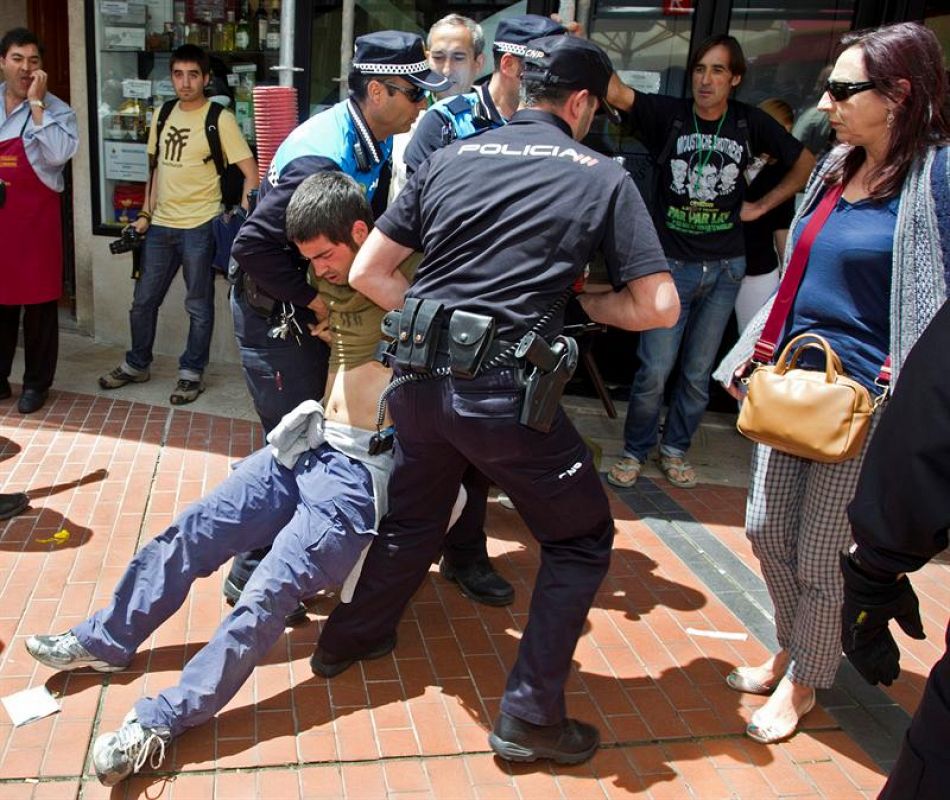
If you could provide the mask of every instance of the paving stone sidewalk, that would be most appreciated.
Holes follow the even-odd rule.
[[[701,486],[691,491],[669,489],[660,478],[612,496],[618,532],[611,570],[595,602],[568,687],[568,712],[600,726],[604,744],[590,763],[576,767],[516,766],[494,759],[486,741],[526,616],[539,550],[516,514],[493,501],[489,509],[490,546],[498,568],[516,584],[517,600],[510,608],[483,608],[464,599],[432,569],[400,626],[398,647],[391,656],[358,666],[330,682],[312,676],[308,662],[319,628],[335,601],[325,597],[312,610],[310,624],[288,631],[241,692],[213,722],[185,734],[170,748],[163,766],[110,791],[99,785],[90,769],[90,743],[98,733],[115,727],[137,698],[174,682],[184,663],[208,638],[227,609],[220,594],[223,572],[197,582],[187,603],[144,645],[127,672],[110,675],[53,672],[28,658],[22,642],[30,633],[63,631],[104,603],[134,550],[169,524],[177,512],[226,477],[232,463],[261,444],[257,426],[248,421],[55,390],[46,409],[25,418],[8,401],[0,405],[0,448],[2,491],[28,490],[32,509],[0,526],[0,696],[44,684],[59,696],[62,713],[16,729],[0,711],[0,798],[545,798],[651,797],[656,798],[875,798],[899,731],[918,700],[927,671],[938,656],[950,605],[948,564],[935,562],[915,577],[929,639],[915,643],[902,636],[905,672],[887,693],[863,690],[846,676],[808,716],[800,733],[780,746],[758,746],[743,735],[744,726],[763,699],[731,692],[723,681],[732,666],[764,658],[768,641],[768,602],[742,530],[744,489]],[[743,641],[696,636],[688,630],[753,634]]]

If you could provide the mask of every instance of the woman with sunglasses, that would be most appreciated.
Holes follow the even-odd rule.
[[[950,172],[950,125],[945,108],[947,85],[940,44],[933,32],[914,22],[847,34],[818,106],[828,115],[839,144],[816,168],[792,226],[785,266],[801,233],[827,192],[842,192],[815,238],[776,353],[795,335],[810,332],[826,337],[843,362],[845,372],[877,395],[876,377],[889,354],[894,381],[910,348],[946,299],[950,257]],[[863,455],[839,464],[818,463],[758,444],[754,448],[745,526],[775,607],[776,630],[780,651],[759,665],[738,667],[726,678],[730,688],[770,697],[753,715],[746,733],[758,742],[772,743],[789,737],[815,702],[815,690],[832,686],[841,656],[840,619],[843,590],[838,554],[848,549],[851,538],[846,509],[853,495]],[[751,322],[715,374],[738,397],[736,379],[748,369],[753,348],[773,304],[770,300]],[[800,366],[824,371],[823,356],[803,356]]]

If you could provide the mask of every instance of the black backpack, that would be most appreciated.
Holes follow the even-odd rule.
[[[218,124],[223,107],[218,103],[210,101],[205,120],[205,134],[209,145],[210,155],[205,158],[204,162],[213,161],[219,178],[222,201],[226,209],[240,205],[244,179],[243,173],[237,166],[227,164],[222,148]],[[149,168],[151,173],[157,167],[158,151],[164,126],[178,100],[168,100],[160,107],[156,124],[156,151],[149,154]]]

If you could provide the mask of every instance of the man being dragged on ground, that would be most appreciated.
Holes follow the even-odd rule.
[[[285,616],[301,601],[328,587],[343,587],[343,598],[352,590],[352,572],[385,510],[390,453],[369,455],[378,399],[392,374],[373,358],[383,311],[347,286],[349,269],[372,224],[373,215],[357,183],[340,172],[323,172],[306,179],[295,192],[286,212],[287,235],[310,265],[328,299],[331,318],[314,331],[332,345],[331,368],[338,367],[325,400],[326,412],[312,399],[292,411],[268,437],[269,445],[251,455],[214,491],[185,510],[165,531],[136,554],[118,585],[109,606],[62,635],[30,637],[25,646],[44,665],[63,670],[87,667],[106,673],[126,670],[140,645],[182,605],[195,578],[208,576],[236,554],[268,545],[272,548],[252,576],[234,608],[209,641],[184,667],[179,684],[137,702],[120,729],[97,737],[92,756],[100,782],[113,786],[149,762],[157,769],[172,738],[210,719],[230,700],[283,632]]]

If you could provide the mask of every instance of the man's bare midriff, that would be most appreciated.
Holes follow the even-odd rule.
[[[324,403],[326,414],[326,419],[369,430],[375,430],[376,424],[377,403],[380,395],[391,380],[392,373],[390,369],[375,361],[370,361],[355,367],[332,373],[328,376],[327,391]],[[389,425],[388,413],[384,424]]]

